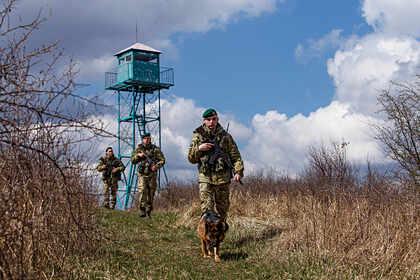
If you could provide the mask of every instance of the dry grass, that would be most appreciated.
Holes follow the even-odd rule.
[[[85,96],[77,94],[75,81],[77,72],[75,63],[65,55],[57,43],[41,42],[37,44],[32,40],[40,30],[45,19],[41,11],[32,17],[21,17],[18,0],[3,0],[0,8],[0,97],[0,279],[49,279],[62,269],[62,265],[68,256],[88,251],[92,246],[97,235],[94,216],[94,202],[88,194],[91,190],[92,184],[82,163],[88,161],[79,154],[87,155],[88,149],[83,146],[96,136],[112,136],[104,128],[103,122],[91,118],[92,111],[85,109],[99,104]]]
[[[341,187],[316,186],[317,181],[303,179],[293,180],[286,178],[275,180],[258,176],[247,179],[244,186],[232,185],[230,214],[228,221],[231,225],[231,231],[227,237],[235,244],[239,244],[261,240],[269,240],[269,245],[263,251],[263,258],[274,261],[283,261],[291,255],[307,260],[333,260],[337,270],[355,269],[358,275],[364,278],[376,277],[395,278],[403,277],[414,278],[420,274],[420,196],[414,191],[404,190],[404,186],[395,186],[385,178],[376,175],[375,180],[370,176],[355,185]],[[198,197],[190,195],[197,192],[197,186],[177,186],[166,192],[172,193],[170,201],[165,193],[159,197],[160,209],[177,209],[180,215],[178,224],[192,228],[197,224],[200,211]],[[177,204],[170,204],[173,200]]]
[[[80,166],[73,164],[71,169],[63,169],[64,178],[50,160],[46,160],[43,156],[37,153],[12,147],[8,149],[2,148],[2,160],[0,172],[0,279],[48,279],[60,271],[65,260],[69,256],[89,251],[94,245],[97,234],[94,209],[95,202],[88,194],[91,184]]]

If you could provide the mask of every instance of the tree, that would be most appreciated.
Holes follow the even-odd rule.
[[[378,97],[378,101],[382,108],[381,111],[385,114],[386,122],[384,125],[376,125],[377,134],[376,138],[384,145],[385,151],[392,159],[396,160],[404,173],[416,186],[420,186],[420,76],[417,76],[415,81],[411,83],[397,83],[393,82],[390,89],[383,90],[381,95]]]
[[[85,111],[68,109],[81,104],[91,104],[95,102],[74,93],[76,73],[75,64],[70,60],[67,64],[64,55],[56,43],[31,48],[30,41],[34,33],[42,29],[43,20],[40,12],[34,20],[24,23],[16,14],[16,0],[4,0],[0,5],[0,194],[0,279],[34,279],[47,278],[48,266],[60,267],[66,256],[92,248],[92,243],[98,234],[92,233],[95,229],[94,209],[96,197],[91,195],[93,187],[92,181],[87,174],[83,158],[77,152],[78,142],[88,140],[93,136],[110,136],[100,121],[93,121]]]

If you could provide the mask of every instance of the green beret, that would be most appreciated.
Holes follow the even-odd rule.
[[[148,133],[144,133],[142,136],[142,139],[147,137],[151,137],[151,134],[147,132]]]
[[[217,115],[217,113],[215,109],[211,108],[210,108],[206,110],[205,110],[202,115],[203,118],[207,118],[212,116]]]

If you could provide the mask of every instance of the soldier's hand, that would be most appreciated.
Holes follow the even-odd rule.
[[[155,172],[157,169],[156,165],[152,165],[151,168],[152,172]]]
[[[102,166],[98,166],[97,169],[100,173],[101,172],[107,169],[105,168],[107,167],[100,165]]]
[[[207,151],[213,148],[214,146],[214,144],[208,143],[204,143],[200,145],[199,146],[199,151]]]
[[[234,181],[237,182],[241,183],[241,176],[239,174],[235,174],[234,177]]]
[[[113,168],[112,171],[112,173],[114,173],[118,172],[118,168]]]
[[[141,152],[137,154],[140,158],[143,158],[144,157],[144,153],[142,152]]]

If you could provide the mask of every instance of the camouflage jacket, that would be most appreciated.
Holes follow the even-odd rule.
[[[197,128],[193,133],[192,140],[188,153],[188,160],[194,164],[198,164],[199,176],[199,182],[219,185],[229,183],[232,177],[232,173],[243,176],[244,167],[238,147],[230,134],[223,129],[221,125],[218,124],[214,132],[203,125]],[[199,151],[199,146],[204,143],[211,143],[215,144],[214,148],[208,151]]]
[[[104,157],[99,158],[99,163],[96,168],[98,172],[102,172],[102,179],[105,180],[114,179],[121,180],[121,174],[125,169],[125,167],[123,163],[119,159],[115,157],[110,158]],[[112,169],[116,168],[115,172],[113,174]]]
[[[165,158],[159,147],[152,144],[146,146],[142,144],[139,144],[132,154],[131,159],[132,164],[138,164],[138,173],[144,176],[152,175],[157,172],[157,170],[153,172],[151,169],[151,166],[154,165],[159,169],[165,164]],[[142,152],[147,156],[140,158],[137,154]]]

